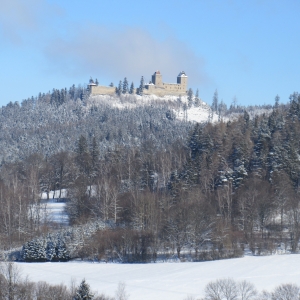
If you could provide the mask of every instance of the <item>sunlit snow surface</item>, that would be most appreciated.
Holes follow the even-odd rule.
[[[56,199],[52,199],[52,200],[47,201],[44,215],[44,219],[48,218],[47,219],[48,222],[55,223],[61,225],[68,225],[69,223],[69,219],[68,215],[64,211],[66,203],[60,202],[56,202]]]
[[[90,107],[100,105],[98,104],[111,106],[120,109],[133,109],[139,106],[159,105],[162,103],[168,104],[176,116],[178,120],[195,122],[204,123],[209,121],[214,123],[222,120],[226,122],[230,120],[232,121],[243,115],[244,111],[242,110],[238,113],[232,113],[229,115],[219,117],[215,111],[212,115],[210,105],[206,103],[209,103],[202,100],[199,101],[199,106],[188,107],[188,101],[187,96],[182,96],[180,99],[181,105],[173,105],[178,103],[179,97],[172,95],[165,95],[164,97],[160,97],[153,95],[146,95],[142,96],[134,95],[121,95],[121,97],[116,97],[105,95],[96,95],[91,97],[87,100],[86,109],[90,109]],[[273,109],[248,107],[247,111],[249,115],[250,119],[252,119],[257,115],[265,114],[267,115],[271,113]],[[185,110],[183,104],[187,105]]]
[[[300,255],[296,255],[277,255],[261,257],[250,256],[234,259],[195,263],[167,263],[145,264],[113,264],[76,262],[60,263],[19,263],[24,275],[29,275],[30,280],[35,281],[43,280],[53,284],[57,284],[62,282],[69,285],[71,278],[76,279],[77,285],[84,277],[93,289],[108,295],[113,296],[119,282],[124,282],[126,285],[126,290],[130,295],[129,300],[148,300],[152,299],[161,300],[170,299],[175,300],[184,299],[188,294],[197,297],[203,296],[203,292],[206,284],[216,279],[229,277],[238,280],[246,280],[253,283],[259,290],[271,290],[276,286],[283,283],[300,283]]]
[[[41,198],[43,200],[41,209],[42,217],[46,222],[55,223],[55,224],[64,226],[69,224],[69,218],[65,211],[65,207],[66,203],[65,202],[61,202],[61,199],[58,199],[59,195],[59,190],[55,190],[57,191],[50,191],[49,196],[49,200],[47,200],[47,195],[46,193],[42,193]],[[66,198],[68,192],[64,189],[62,189],[61,194],[61,198]]]

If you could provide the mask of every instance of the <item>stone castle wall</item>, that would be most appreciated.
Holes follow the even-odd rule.
[[[152,74],[152,83],[146,85],[145,83],[144,94],[149,95],[153,94],[157,96],[174,95],[186,95],[187,91],[187,77],[184,72],[181,72],[177,78],[177,83],[162,83],[162,76],[159,71]],[[91,95],[115,95],[115,87],[101,86],[91,84],[90,89]],[[183,77],[179,76],[183,74]]]
[[[157,87],[153,85],[154,86],[150,85],[152,86],[147,86],[150,88],[145,88],[143,92],[146,95],[155,95],[161,97],[162,97],[166,95],[186,95],[186,91],[181,89],[173,88],[175,87],[163,88]]]
[[[115,93],[115,87],[99,86],[91,86],[91,94],[94,95],[114,95]]]

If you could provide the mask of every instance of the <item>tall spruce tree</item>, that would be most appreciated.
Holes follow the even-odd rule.
[[[199,90],[197,89],[196,91],[194,103],[195,107],[199,107],[200,103],[199,94]]]
[[[193,90],[190,88],[189,87],[188,94],[188,99],[187,97],[188,101],[188,107],[191,108],[193,103]]]
[[[132,82],[130,86],[129,94],[134,94],[134,83]]]
[[[128,92],[128,82],[126,77],[125,76],[123,83],[122,92],[123,94],[127,94]]]
[[[121,80],[120,79],[119,84],[116,90],[117,95],[120,96],[122,93],[122,89],[123,85]]]
[[[218,94],[217,90],[214,92],[212,104],[211,109],[212,107],[213,112],[217,112],[218,110]]]
[[[144,80],[143,75],[141,78],[140,85],[138,89],[138,95],[142,96],[143,95],[144,87]]]
[[[275,105],[274,106],[276,110],[279,106],[279,104],[280,98],[278,94],[277,94],[275,98]]]

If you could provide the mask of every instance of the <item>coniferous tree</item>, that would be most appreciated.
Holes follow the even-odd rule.
[[[118,87],[116,91],[116,92],[119,97],[122,93],[122,85],[123,85],[121,80],[120,79]]]
[[[280,98],[278,94],[277,94],[275,98],[275,105],[274,106],[276,110],[279,106],[279,104]]]
[[[46,250],[47,260],[50,261],[55,261],[57,258],[57,253],[56,244],[54,240],[50,234],[49,234],[47,238],[47,246]]]
[[[63,237],[62,236],[58,236],[57,247],[57,257],[59,261],[68,261],[70,259],[69,254],[67,250],[65,242]]]
[[[74,84],[70,87],[69,92],[70,98],[73,100],[75,100],[75,93],[76,91],[75,84]]]
[[[94,294],[92,293],[91,293],[89,284],[86,283],[85,279],[83,279],[80,285],[77,289],[76,294],[73,299],[74,300],[92,300],[94,298]]]
[[[199,94],[199,90],[197,89],[196,91],[194,103],[195,107],[199,107],[200,103]]]
[[[86,137],[83,135],[81,135],[78,141],[77,148],[77,150],[76,151],[79,156],[81,156],[85,153],[88,153],[88,146]]]
[[[212,104],[212,108],[213,112],[217,112],[218,110],[218,94],[217,89],[214,94]]]
[[[99,157],[99,147],[95,137],[93,137],[91,149],[90,154],[91,152],[92,165],[93,169],[95,169],[97,165]]]
[[[125,76],[123,83],[122,92],[123,94],[127,94],[128,92],[128,82],[126,77]]]
[[[138,89],[138,95],[142,96],[143,95],[144,87],[144,80],[143,75],[141,78],[140,85]]]
[[[188,107],[191,108],[193,103],[193,90],[190,88],[189,87],[188,94],[188,99],[187,97],[188,101]]]
[[[129,94],[134,94],[134,83],[132,82],[130,86]]]

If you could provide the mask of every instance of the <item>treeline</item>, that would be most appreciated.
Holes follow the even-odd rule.
[[[295,284],[282,284],[278,286],[271,292],[263,291],[260,293],[258,292],[253,284],[247,281],[236,281],[230,278],[225,279],[220,279],[213,281],[206,285],[205,290],[205,297],[199,300],[214,300],[219,299],[230,300],[234,299],[239,300],[286,300],[299,299],[300,295],[300,287]],[[184,299],[187,300],[197,300],[194,296],[190,296]]]

